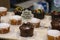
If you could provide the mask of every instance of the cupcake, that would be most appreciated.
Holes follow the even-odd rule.
[[[53,29],[60,30],[60,19],[54,19],[56,20],[52,20],[51,24],[52,28]]]
[[[6,23],[0,23],[0,34],[4,34],[9,32],[10,30],[10,24]]]
[[[21,7],[20,7],[16,7],[14,11],[15,15],[20,15],[21,17],[22,11],[25,9]]]
[[[51,15],[52,15],[52,19],[54,20],[55,19],[60,18],[60,12],[53,11]]]
[[[47,33],[48,37],[48,40],[60,40],[59,38],[60,34],[60,31],[56,30],[48,30],[48,35]]]
[[[20,36],[25,37],[32,37],[33,35],[34,27],[31,23],[27,22],[28,23],[24,23],[19,27],[20,31]]]
[[[15,25],[20,25],[22,22],[21,16],[15,15],[13,16],[11,16],[10,19],[10,24]]]
[[[5,16],[7,13],[7,8],[3,7],[0,7],[0,16]]]
[[[40,26],[40,20],[36,18],[32,18],[30,21],[30,23],[32,23],[33,24],[35,28],[39,28]]]

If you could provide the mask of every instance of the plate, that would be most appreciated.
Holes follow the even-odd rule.
[[[33,37],[21,37],[20,34],[19,26],[21,25],[11,25],[10,28],[10,32],[6,34],[0,34],[0,38],[10,39],[23,40],[47,40],[47,30],[49,29],[45,28],[43,28],[39,27],[41,28],[36,28],[34,29],[34,33]],[[45,22],[49,22],[44,20],[49,20],[49,18],[44,18],[46,19],[40,20],[41,24],[40,23],[41,26],[45,27],[43,26],[47,27],[48,26],[49,28],[50,22],[49,24]],[[7,18],[9,18],[8,15],[0,18],[2,18],[2,20],[0,21],[8,23],[9,19]],[[12,15],[10,14],[10,16],[14,16]],[[6,21],[7,19],[8,21]],[[48,16],[47,15],[47,17],[48,17]],[[44,25],[42,25],[42,24],[43,24]]]
[[[18,25],[12,26],[11,24],[10,31],[10,32],[6,34],[0,34],[0,38],[10,39],[21,40],[46,40],[47,38],[46,39],[47,35],[47,29],[43,28],[44,29],[39,28],[35,28],[34,30],[34,34],[33,37],[21,37],[20,34],[19,26]]]

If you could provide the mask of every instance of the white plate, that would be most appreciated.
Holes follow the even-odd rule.
[[[47,37],[47,29],[36,28],[34,29],[34,34],[33,37],[22,37],[20,36],[20,30],[19,30],[19,26],[18,25],[13,26],[11,25],[11,27],[10,27],[10,32],[6,34],[0,34],[0,38],[5,38],[5,39],[17,39],[17,40],[47,40],[46,36]],[[2,17],[2,22],[6,22],[8,16]],[[48,23],[45,22],[45,18],[43,22],[43,24],[45,24],[46,23],[48,25]],[[8,20],[9,21],[9,20]],[[44,22],[45,22],[45,23]],[[43,25],[44,26],[44,25]]]
[[[10,39],[23,40],[46,40],[47,33],[47,29],[36,28],[34,29],[34,33],[33,37],[21,37],[20,34],[19,26],[11,26],[10,32],[6,34],[0,34],[0,38]]]

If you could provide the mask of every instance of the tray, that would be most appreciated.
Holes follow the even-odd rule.
[[[47,30],[49,29],[41,28],[36,28],[34,29],[34,33],[33,37],[21,37],[20,34],[19,26],[15,26],[17,25],[9,27],[11,28],[9,33],[5,34],[0,34],[0,38],[10,39],[21,40],[46,40],[47,34]]]
[[[52,27],[51,26],[50,21],[51,23],[51,16],[44,16],[46,17],[42,20],[40,20],[40,28],[36,28],[34,29],[34,33],[33,37],[21,37],[20,34],[19,26],[21,25],[11,25],[10,28],[10,32],[6,34],[0,34],[0,38],[10,39],[21,40],[47,40],[47,34],[48,28]],[[9,11],[9,13],[9,16],[8,15],[1,17],[1,21],[4,22],[8,23],[9,20],[10,19],[8,19],[10,15],[11,16],[15,15],[11,13],[11,15]],[[6,21],[7,19],[8,21]],[[48,22],[48,23],[47,24],[47,22]]]

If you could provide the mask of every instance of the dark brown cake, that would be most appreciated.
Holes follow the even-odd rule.
[[[55,29],[60,30],[60,12],[53,11],[52,14],[52,19],[51,26],[52,24],[52,29]]]
[[[20,35],[23,37],[32,37],[33,35],[34,27],[31,23],[27,22],[29,23],[23,23],[22,26],[19,27],[20,31]]]
[[[52,20],[51,25],[52,25],[52,29],[55,29],[60,30],[60,19],[54,19],[56,20]]]
[[[60,18],[60,12],[53,11],[51,15],[52,15],[52,19],[54,19],[54,20],[58,18]]]

